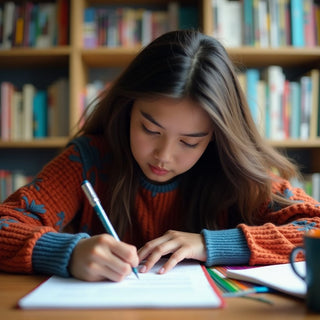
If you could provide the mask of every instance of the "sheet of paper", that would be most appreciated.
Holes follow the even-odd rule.
[[[214,308],[221,307],[223,303],[222,299],[215,287],[213,283],[209,281],[202,266],[196,262],[187,261],[179,264],[173,269],[167,273],[162,275],[156,274],[162,264],[157,264],[150,272],[143,274],[139,274],[139,281],[133,273],[123,281],[118,283],[108,281],[100,282],[88,282],[82,281],[72,278],[64,278],[53,276],[19,301],[19,307],[29,309],[52,308],[195,308],[199,307],[208,308]]]
[[[305,282],[296,275],[291,268],[290,264],[277,264],[279,265],[274,265],[250,268],[237,270],[227,269],[227,276],[234,279],[243,280],[266,286],[271,288],[297,297],[304,298],[306,294],[306,286]],[[305,274],[305,261],[301,262],[296,262],[295,264],[298,270],[301,274]]]

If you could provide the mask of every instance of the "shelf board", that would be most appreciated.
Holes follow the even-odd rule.
[[[300,139],[296,139],[278,140],[280,141],[272,140],[268,140],[269,144],[277,148],[296,149],[303,149],[320,148],[320,138],[316,139],[304,140]]]
[[[43,148],[52,149],[58,148],[56,149],[62,148],[68,143],[69,139],[69,137],[54,137],[52,138],[48,138],[34,139],[30,141],[1,141],[0,139],[0,149],[16,149],[20,148],[29,149],[39,149]]]
[[[141,48],[141,46],[137,46],[133,47],[116,47],[112,48],[106,47],[99,47],[91,49],[83,49],[81,50],[83,60],[88,66],[93,67],[122,67],[126,65],[134,58]]]
[[[304,48],[287,47],[275,48],[262,48],[245,46],[243,47],[226,49],[234,63],[238,66],[255,67],[259,66],[280,65],[284,67],[310,66],[314,67],[320,65],[320,47]],[[141,45],[134,47],[117,47],[113,48],[105,47],[100,47],[89,49],[82,49],[81,52],[83,60],[89,67],[94,67],[123,66],[130,62],[141,49]]]
[[[0,68],[10,68],[33,65],[35,67],[39,67],[51,65],[68,65],[69,57],[71,53],[71,48],[68,46],[58,46],[60,47],[42,48],[14,48],[6,50],[0,50]]]
[[[260,66],[279,65],[285,67],[310,66],[315,67],[319,66],[320,62],[320,47],[300,48],[293,47],[291,46],[275,48],[263,48],[247,46],[236,48],[227,48],[227,51],[235,64],[239,66],[254,67]]]

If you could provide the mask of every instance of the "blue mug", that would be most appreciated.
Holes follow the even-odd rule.
[[[293,249],[290,255],[290,263],[292,268],[296,275],[306,282],[307,290],[306,303],[309,310],[313,312],[320,313],[320,229],[315,229],[307,232],[304,236],[304,247],[299,246]],[[306,262],[306,275],[302,275],[296,268],[294,264],[296,258],[299,253],[304,254]]]

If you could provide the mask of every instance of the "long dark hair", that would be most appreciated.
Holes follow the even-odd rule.
[[[297,174],[296,168],[291,162],[268,145],[259,134],[253,121],[244,95],[239,84],[234,67],[222,45],[216,40],[197,31],[185,30],[166,33],[152,42],[141,51],[123,72],[101,96],[91,114],[78,134],[100,134],[104,136],[113,156],[113,164],[110,173],[110,186],[109,195],[104,204],[108,210],[112,220],[121,235],[128,230],[134,210],[134,200],[137,192],[138,180],[135,161],[131,153],[129,139],[129,124],[132,105],[136,99],[164,97],[179,98],[187,97],[192,99],[206,110],[213,122],[214,128],[213,139],[196,165],[182,176],[180,195],[186,225],[185,230],[198,231],[202,228],[217,228],[217,222],[226,212],[233,210],[240,219],[250,224],[259,223],[258,219],[253,222],[252,215],[264,201],[274,200],[286,206],[291,202],[271,192],[272,177],[270,173],[272,169],[278,170],[280,176],[288,178]]]

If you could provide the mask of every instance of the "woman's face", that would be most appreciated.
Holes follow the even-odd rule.
[[[206,111],[189,99],[183,99],[161,98],[153,100],[144,100],[140,99],[136,100],[132,108],[130,126],[130,142],[132,153],[135,159],[143,172],[148,179],[155,182],[160,183],[166,182],[190,169],[199,159],[207,147],[211,139],[213,131],[212,121]]]

